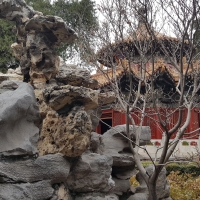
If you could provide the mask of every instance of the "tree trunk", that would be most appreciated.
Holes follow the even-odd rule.
[[[148,183],[148,187],[149,195],[148,200],[157,200],[156,187],[156,183],[152,183],[150,182]]]

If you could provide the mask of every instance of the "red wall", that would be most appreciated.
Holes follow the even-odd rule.
[[[163,130],[160,125],[159,122],[158,116],[153,108],[146,108],[145,112],[146,116],[144,117],[143,124],[145,126],[150,126],[151,129],[152,139],[161,139]],[[109,109],[111,110],[103,110],[102,113],[102,119],[111,118],[112,118],[112,126],[114,126],[127,123],[126,122],[126,117],[125,113],[118,111],[113,110]],[[179,112],[178,110],[171,109],[159,108],[158,112],[159,112],[160,115],[162,120],[165,121],[167,115],[170,115],[169,119],[167,122],[168,129],[172,128],[177,121],[178,120]],[[192,110],[190,123],[188,127],[185,132],[186,133],[192,132],[200,127],[200,112],[199,114],[200,109],[196,108]],[[137,126],[140,124],[141,117],[141,113],[140,111],[135,109],[131,113],[132,116]],[[185,133],[184,138],[193,139],[198,139],[198,135],[199,131],[197,131],[191,134],[186,134]],[[187,114],[187,110],[183,110],[183,113],[182,124],[185,122]],[[99,125],[96,129],[96,133],[101,133],[101,126]],[[172,137],[171,139],[175,137],[176,132]],[[191,136],[195,136],[196,137],[191,137]]]

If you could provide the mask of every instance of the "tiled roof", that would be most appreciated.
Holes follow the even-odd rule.
[[[147,29],[145,24],[141,24],[135,32],[129,36],[127,38],[125,41],[130,41],[130,42],[134,40],[140,41],[144,40],[148,40],[150,39],[150,35]],[[155,36],[157,40],[167,40],[178,41],[179,39],[174,37],[168,36],[159,32],[152,30],[153,33],[152,36],[154,35]]]
[[[172,64],[165,63],[161,60],[158,60],[158,61],[154,63],[154,75],[158,75],[164,73],[166,74],[167,79],[174,83],[175,86],[178,81],[179,77],[179,73]],[[113,69],[110,69],[109,67],[109,69],[98,72],[92,76],[92,78],[97,80],[99,84],[98,85],[99,89],[100,88],[109,84],[110,84],[110,82],[114,80],[114,78]],[[127,65],[120,65],[116,67],[116,78],[119,79],[126,73],[128,72],[128,70]],[[131,70],[135,77],[139,79],[140,73],[140,65],[138,64],[131,64]],[[147,79],[151,77],[152,74],[153,64],[149,62],[149,63],[146,64],[145,70],[145,75]],[[197,70],[200,70],[200,62],[196,62],[193,67]],[[186,62],[183,67],[183,73],[185,73],[186,72],[187,64]],[[191,70],[189,70],[188,73],[189,75],[191,72]]]

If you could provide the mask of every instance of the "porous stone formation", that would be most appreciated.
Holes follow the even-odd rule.
[[[0,167],[1,183],[5,183],[7,181],[11,183],[32,183],[37,182],[43,180],[47,180],[51,181],[52,184],[66,181],[70,170],[70,165],[68,161],[64,158],[62,154],[50,154],[48,155],[43,156],[36,158],[38,159],[26,159],[15,161],[7,159],[4,160],[4,162],[0,162]]]
[[[51,185],[50,182],[51,181],[38,181],[40,182],[32,183],[28,183],[10,184],[0,184],[0,199],[5,200],[9,199],[10,200],[16,200],[20,199],[33,200],[47,199],[51,198],[54,192],[54,190]]]
[[[43,86],[49,79],[57,74],[59,65],[59,59],[55,52],[55,47],[59,46],[61,42],[71,42],[77,37],[74,31],[68,27],[66,25],[62,18],[54,16],[43,16],[43,14],[39,12],[35,11],[31,7],[27,6],[23,0],[4,0],[0,2],[0,13],[1,17],[12,21],[16,21],[17,37],[17,42],[12,45],[12,48],[16,57],[20,62],[21,69],[24,76],[24,79],[26,82],[31,81],[34,86],[39,88]]]
[[[54,110],[58,111],[62,109],[63,110],[61,111],[66,110],[66,112],[70,109],[72,105],[82,105],[84,106],[86,111],[90,109],[93,109],[98,107],[98,91],[83,87],[77,86],[66,85],[62,86],[56,86],[44,89],[44,96],[46,101],[50,107]]]
[[[131,195],[130,190],[130,178],[138,172],[135,169],[135,162],[132,154],[129,148],[128,142],[126,138],[123,136],[126,136],[126,125],[118,125],[109,130],[105,133],[103,135],[99,135],[94,132],[93,131],[91,135],[90,146],[90,151],[95,153],[112,156],[113,161],[112,168],[112,172],[113,180],[115,183],[115,185],[112,190],[113,193],[120,196],[125,195],[126,195],[127,198]],[[142,127],[141,132],[141,136],[140,145],[143,145],[149,142],[151,133],[149,127]],[[137,127],[133,128],[134,127],[130,126],[130,130],[131,138],[135,141],[137,131],[140,131]]]
[[[40,155],[44,155],[49,153],[53,153],[60,152],[68,156],[73,157],[80,156],[84,152],[85,152],[89,145],[91,132],[96,122],[93,120],[91,120],[91,112],[95,111],[99,106],[99,91],[88,88],[82,86],[82,82],[77,81],[75,85],[71,80],[71,85],[64,85],[63,81],[59,82],[60,80],[55,80],[57,85],[49,85],[41,91],[42,90],[37,90],[36,95],[37,96],[41,111],[44,118],[42,127],[40,140],[38,144],[38,147]],[[68,71],[67,64],[62,63],[61,71]],[[73,74],[74,80],[80,78],[81,74],[77,72]],[[84,74],[88,74],[87,70],[82,69],[80,72]],[[93,81],[88,75],[87,80],[90,84]],[[88,87],[92,87],[89,84]],[[71,68],[70,71],[71,74]]]
[[[90,118],[86,112],[85,112],[83,107],[75,106],[70,112],[67,116],[60,116],[54,111],[49,111],[46,117],[43,121],[43,128],[42,128],[40,141],[38,145],[39,153],[40,155],[44,155],[49,153],[53,153],[60,152],[66,155],[66,156],[73,157],[81,155],[87,148],[89,144],[89,140],[92,129],[92,124]]]

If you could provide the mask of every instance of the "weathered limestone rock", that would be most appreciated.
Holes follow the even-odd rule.
[[[77,37],[77,36],[73,30],[67,26],[63,19],[57,16],[50,16],[36,15],[28,21],[25,26],[25,30],[27,31],[31,31],[33,30],[38,33],[44,33],[46,37],[52,46],[55,45],[55,46],[59,46],[61,42],[70,43],[74,41]]]
[[[95,79],[91,79],[91,75],[89,71],[85,69],[76,67],[77,68],[67,68],[67,65],[66,68],[61,68],[55,78],[56,78],[57,81],[63,83],[65,85],[80,86],[93,89],[97,87],[98,83]]]
[[[41,118],[44,119],[49,111],[53,111],[46,103],[44,100],[43,93],[43,91],[39,89],[36,89],[34,90],[37,101],[39,107]]]
[[[116,100],[116,96],[114,92],[107,92],[105,93],[99,93],[99,105],[103,105],[111,103],[115,101]]]
[[[157,198],[160,199],[164,199],[169,197],[170,195],[170,187],[167,179],[166,178],[166,170],[167,169],[163,168],[160,173],[158,177],[157,183],[156,186]],[[147,200],[148,194],[148,190],[145,182],[142,177],[140,173],[139,172],[136,176],[137,181],[140,183],[140,186],[136,187],[136,194],[132,195],[131,199],[129,200],[135,200],[140,199],[137,197],[141,196],[143,197],[140,197],[141,200]],[[147,172],[147,174],[151,175],[153,173],[154,167],[153,165],[150,165],[145,168]],[[146,195],[146,199],[145,198]]]
[[[38,147],[40,155],[44,155],[49,153],[53,153],[60,152],[66,155],[72,157],[79,156],[86,150],[89,145],[92,126],[90,118],[86,112],[84,111],[83,107],[76,106],[69,112],[68,116],[64,117],[60,116],[54,111],[49,112],[43,122],[42,130],[41,135],[40,141]]]
[[[101,155],[93,153],[89,153],[89,154],[84,153],[77,162],[76,164],[70,173],[67,180],[68,188],[73,191],[76,192],[92,192],[96,191],[107,192],[111,190],[114,186],[114,181],[110,178],[112,167],[112,157],[105,155]]]
[[[5,90],[12,89],[12,91],[7,91],[0,94],[0,108],[1,106],[0,113],[0,154],[7,155],[14,155],[33,154],[37,153],[37,142],[39,138],[39,130],[35,123],[39,122],[40,118],[39,111],[36,101],[33,89],[29,84],[21,82],[3,82],[0,87]]]
[[[36,88],[44,87],[43,85],[52,77],[54,77],[58,71],[59,65],[59,58],[56,54],[54,49],[48,45],[45,39],[44,41],[44,37],[43,34],[39,33],[35,34],[36,33],[30,33],[27,35],[26,46],[29,50],[29,54],[26,53],[23,57],[21,57],[20,65],[22,69],[23,74],[26,74],[29,70],[29,76],[30,74],[32,85],[33,83]]]
[[[98,95],[99,91],[97,91],[87,88],[74,86],[68,85],[64,85],[66,86],[58,86],[47,88],[44,91],[44,96],[46,101],[52,109],[53,109],[57,111],[64,108],[66,105],[66,109],[68,105],[68,107],[72,107],[72,105],[82,105],[84,106],[86,111],[92,109],[97,108],[98,106]]]
[[[96,193],[95,193],[88,193],[84,194],[81,195],[80,193],[80,195],[75,197],[75,200],[119,200],[119,197],[117,195],[113,194]]]
[[[126,166],[133,166],[134,164],[134,160],[131,152],[130,152],[127,139],[120,134],[122,134],[126,135],[126,125],[118,125],[109,130],[105,133],[104,133],[102,137],[102,141],[104,145],[103,154],[107,155],[111,155],[113,158],[113,166],[119,167]],[[151,135],[150,128],[146,126],[147,127],[143,126],[141,131],[140,144],[140,145],[145,144],[149,142],[151,138]],[[134,129],[131,125],[130,128],[130,134],[132,139],[135,140],[136,132],[140,130],[138,128]]]
[[[44,86],[48,82],[51,77],[54,77],[58,70],[59,63],[59,59],[55,51],[55,47],[60,45],[61,42],[71,42],[77,37],[74,31],[68,27],[66,25],[62,18],[54,16],[43,16],[43,14],[39,12],[35,11],[30,7],[26,5],[25,1],[21,0],[4,0],[0,2],[0,13],[1,17],[5,18],[12,21],[16,21],[17,37],[17,43],[13,44],[12,48],[16,57],[20,62],[21,69],[24,76],[24,81],[28,82],[30,80],[35,87],[40,88]]]
[[[19,19],[21,19],[23,22],[27,20],[27,18],[29,18],[33,17],[34,13],[34,10],[25,3],[25,1],[21,0],[2,0],[0,3],[0,13],[1,17],[3,17],[11,21]]]
[[[58,183],[66,181],[70,170],[70,165],[68,161],[64,158],[62,154],[52,154],[48,155],[39,157],[36,159],[32,159],[16,161],[12,161],[8,160],[9,161],[0,162],[0,182],[3,183],[8,182],[13,183],[17,183],[21,182],[26,183],[30,183],[37,182],[43,180],[50,180],[52,184],[53,183]]]
[[[0,184],[0,199],[5,200],[20,200],[24,199],[29,200],[45,200],[50,199],[54,192],[54,190],[51,186],[50,181],[44,180],[46,181],[41,181],[34,183],[28,183],[10,184]]]

